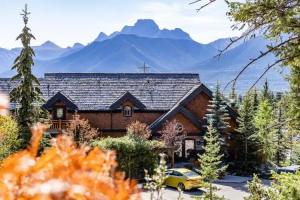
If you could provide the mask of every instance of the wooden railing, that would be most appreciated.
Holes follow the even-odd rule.
[[[70,120],[52,120],[52,123],[49,129],[56,130],[60,131],[67,128],[67,127],[70,122]]]

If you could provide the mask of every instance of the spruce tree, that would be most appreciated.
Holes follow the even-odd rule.
[[[277,146],[275,142],[274,123],[274,109],[267,99],[260,101],[256,115],[254,117],[254,123],[257,130],[257,132],[251,137],[254,139],[259,142],[258,143],[258,152],[257,152],[260,157],[262,164],[266,164],[267,162],[268,161],[273,160],[276,152],[276,148]]]
[[[226,140],[227,130],[230,126],[229,125],[229,116],[228,112],[227,107],[228,106],[221,93],[220,89],[220,85],[217,83],[213,96],[209,103],[205,117],[207,122],[211,121],[214,128],[217,132],[218,133],[219,141],[221,145],[221,150],[224,155],[225,155],[225,159],[229,156],[228,151],[226,144]],[[207,127],[207,125],[204,126]]]
[[[31,39],[35,39],[35,37],[31,34],[31,30],[28,26],[28,15],[30,14],[27,9],[27,5],[25,5],[25,9],[21,11],[24,23],[24,27],[21,34],[17,38],[17,40],[21,40],[23,46],[20,54],[15,60],[12,69],[17,71],[17,74],[11,78],[11,82],[12,81],[18,82],[16,86],[10,93],[11,101],[17,104],[16,113],[16,118],[19,126],[21,130],[21,137],[24,139],[25,143],[29,141],[30,137],[30,127],[36,122],[43,111],[41,110],[40,106],[43,101],[41,94],[39,82],[37,78],[32,74],[32,66],[34,65],[33,58],[35,55],[33,50],[30,46]]]
[[[240,147],[238,153],[239,151],[239,159],[241,159],[243,163],[244,170],[248,170],[249,164],[249,159],[251,159],[254,149],[255,145],[251,137],[255,132],[254,119],[254,113],[253,106],[251,100],[251,94],[247,93],[245,97],[243,98],[243,102],[240,107],[239,110],[239,116],[237,120],[238,124],[238,128],[237,131],[241,134],[237,135],[239,136],[238,146]]]
[[[256,112],[259,104],[259,100],[258,93],[256,88],[253,88],[255,89],[251,91],[252,102],[251,100],[252,104],[252,105],[254,112]]]
[[[286,157],[286,150],[288,149],[289,145],[288,137],[286,133],[285,120],[286,100],[286,98],[277,95],[277,98],[278,102],[276,103],[275,116],[275,132],[277,144],[276,153],[276,157],[277,165],[279,165],[282,163],[281,162],[285,161]]]
[[[204,152],[202,155],[198,155],[198,159],[200,166],[201,175],[208,183],[207,187],[209,191],[206,195],[205,193],[205,199],[211,199],[209,200],[217,199],[216,194],[215,196],[214,191],[216,190],[212,185],[213,181],[215,181],[221,173],[224,173],[227,167],[228,166],[221,166],[223,154],[221,153],[221,149],[218,135],[221,134],[214,128],[213,121],[209,119],[207,130],[208,130],[205,136],[204,137],[205,144],[204,148]]]
[[[274,99],[274,95],[273,94],[270,90],[269,88],[269,84],[267,80],[267,78],[264,83],[263,88],[261,92],[261,95],[260,99],[263,100],[267,100],[271,103],[273,103]]]
[[[205,117],[206,118],[207,122],[211,121],[213,125],[214,129],[216,129],[216,130],[219,135],[221,142],[222,140],[222,135],[227,133],[227,128],[229,128],[229,121],[228,123],[229,117],[228,111],[227,109],[227,105],[220,91],[220,86],[221,85],[217,84],[215,90],[213,94],[212,100],[210,100],[210,102],[208,106],[207,113]]]
[[[238,103],[238,97],[237,95],[235,86],[233,85],[229,94],[229,98],[228,96],[230,103],[230,104],[232,108],[238,109],[239,104]]]

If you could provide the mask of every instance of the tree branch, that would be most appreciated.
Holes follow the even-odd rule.
[[[233,80],[232,79],[229,83],[228,82],[224,88],[224,90],[226,90],[228,86],[229,86],[232,82],[234,87],[236,84],[237,79],[238,79],[245,70],[251,65],[258,60],[264,57],[270,53],[273,52],[280,47],[287,43],[293,41],[291,40],[295,40],[299,38],[297,37],[294,38],[290,38],[276,45],[277,46],[269,47],[270,48],[266,51],[261,53],[260,55],[253,59],[251,59],[251,61],[246,64]]]
[[[267,67],[265,70],[260,76],[252,85],[248,91],[248,92],[252,90],[254,87],[261,79],[271,68],[282,62],[286,60],[295,58],[299,56],[300,56],[300,54],[298,55],[286,58],[280,59],[275,62]]]
[[[196,9],[197,13],[198,12],[209,5],[216,1],[217,0],[209,0],[208,2],[204,4],[199,8]],[[190,5],[198,3],[202,1],[203,0],[198,0],[194,1],[188,4]]]

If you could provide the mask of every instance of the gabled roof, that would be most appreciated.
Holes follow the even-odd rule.
[[[77,110],[78,108],[72,101],[72,100],[61,92],[57,92],[54,96],[47,101],[43,106],[43,108],[48,109],[46,110],[50,110],[54,107],[52,106],[59,101],[63,102],[69,110]]]
[[[202,122],[200,122],[197,116],[196,116],[184,107],[188,102],[189,102],[197,95],[202,91],[211,96],[211,91],[206,87],[202,84],[197,84],[182,97],[169,111],[153,122],[150,126],[151,130],[155,131],[168,120],[173,117],[176,113],[180,112],[181,113],[191,121],[196,127],[201,128],[202,126]]]
[[[45,74],[44,78],[39,79],[44,99],[47,101],[53,97],[58,92],[63,91],[63,94],[67,97],[82,111],[91,111],[110,110],[110,106],[121,96],[128,91],[144,105],[146,106],[146,110],[168,111],[194,86],[200,83],[199,74],[183,73],[51,73]],[[16,82],[12,82],[8,79],[0,79],[0,92],[8,93],[15,86]]]
[[[183,114],[197,127],[200,128],[203,126],[203,122],[200,122],[197,116],[196,116],[191,112],[184,107],[188,104],[191,100],[202,92],[203,92],[211,98],[212,98],[213,93],[203,84],[197,84],[182,97],[169,111],[153,122],[150,126],[151,130],[153,131],[157,131],[168,119],[172,118],[175,114],[179,112]],[[229,106],[227,106],[228,111],[230,116],[234,118],[238,117],[237,116],[237,113]]]
[[[114,102],[110,105],[110,109],[117,109],[121,107],[124,102],[129,101],[137,108],[140,109],[145,109],[146,107],[142,102],[135,97],[129,92],[128,91],[126,92],[122,95]]]

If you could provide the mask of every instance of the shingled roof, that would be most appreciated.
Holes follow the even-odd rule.
[[[40,79],[42,93],[46,101],[47,101],[59,92],[63,92],[64,96],[69,99],[77,106],[79,110],[93,111],[98,110],[109,110],[111,105],[119,99],[124,93],[129,92],[143,104],[147,110],[159,110],[166,111],[170,109],[188,92],[196,85],[200,83],[199,75],[187,73],[188,74],[166,73],[49,73]],[[0,79],[0,92],[8,93],[13,88],[15,83],[10,82],[9,79]]]

